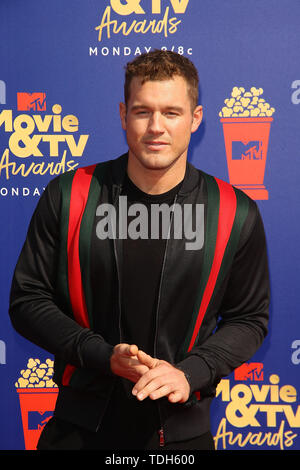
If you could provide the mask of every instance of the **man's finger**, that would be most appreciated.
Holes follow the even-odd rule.
[[[176,403],[182,401],[182,393],[180,391],[176,391],[171,393],[168,395],[168,400],[173,403]]]
[[[143,351],[140,350],[137,352],[137,356],[140,362],[145,365],[151,369],[159,365],[159,360],[150,356]]]
[[[133,356],[137,355],[138,349],[139,348],[135,345],[130,345],[126,343],[122,343],[117,345],[116,345],[114,349],[116,353],[121,355],[128,356]]]
[[[172,384],[168,384],[164,383],[166,381],[161,381],[161,378],[156,378],[151,381],[151,382],[147,384],[147,386],[140,390],[137,394],[137,399],[141,401],[148,397],[148,396],[152,399],[157,399],[167,395],[172,392]]]
[[[138,347],[135,345],[129,345],[129,355],[136,356],[138,352]]]
[[[137,394],[141,392],[147,387],[147,388],[150,392],[154,390],[153,385],[153,383],[158,385],[161,386],[161,384],[158,384],[158,381],[161,381],[162,373],[160,369],[158,368],[151,368],[153,369],[149,369],[146,373],[142,375],[135,385],[132,390],[132,394],[136,396]],[[157,385],[154,387],[157,388]],[[163,379],[166,380],[166,378]]]
[[[170,392],[170,385],[168,384],[156,389],[152,392],[149,393],[149,398],[153,400],[156,400],[165,396],[169,396]],[[172,395],[172,392],[171,393]]]

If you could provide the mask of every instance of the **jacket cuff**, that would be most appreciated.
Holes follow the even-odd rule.
[[[206,362],[200,357],[195,355],[191,355],[186,358],[174,366],[176,367],[184,372],[185,375],[190,386],[190,393],[200,390],[210,384],[211,377],[211,373],[209,368]]]
[[[94,334],[86,338],[80,346],[80,351],[82,366],[89,369],[95,369],[104,374],[112,376],[114,375],[111,370],[110,363],[110,359],[113,352],[113,346],[106,342],[98,335]]]

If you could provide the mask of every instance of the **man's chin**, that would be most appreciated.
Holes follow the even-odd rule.
[[[174,160],[170,160],[170,159],[161,155],[155,155],[144,158],[140,158],[139,160],[141,164],[145,169],[157,171],[165,170],[171,167],[174,162]]]

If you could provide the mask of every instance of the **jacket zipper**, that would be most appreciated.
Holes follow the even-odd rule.
[[[158,431],[159,435],[159,443],[160,447],[163,447],[165,445],[164,436],[163,428],[162,428]]]
[[[172,224],[174,212],[174,208],[177,198],[177,194],[176,194],[173,205],[172,210],[170,223],[168,237],[166,241],[166,244],[164,254],[161,274],[158,293],[156,312],[155,334],[154,343],[154,357],[156,357],[157,348],[158,326],[159,307],[161,294],[161,290],[163,277],[166,261],[166,257],[168,245],[168,241],[170,237],[170,235]],[[161,414],[160,407],[159,403],[157,403],[158,407],[158,411],[160,420],[160,425],[161,427],[158,432],[159,436],[159,444],[162,448],[165,444],[164,433],[164,429],[162,423],[162,419]]]
[[[166,243],[161,274],[158,295],[156,314],[155,339],[154,337],[154,356],[156,356],[157,335],[158,327],[157,329],[158,321],[158,315],[160,299],[162,282],[164,269],[166,260],[166,256],[168,243],[169,238],[168,236]],[[119,308],[119,331],[120,343],[121,341],[121,281],[120,283],[121,278],[120,273],[118,260],[118,256],[116,246],[116,235],[113,238],[114,251],[116,262],[118,281],[118,294],[119,300],[118,298]],[[161,426],[158,432],[159,434],[159,444],[161,448],[165,445],[164,434],[164,430],[162,424],[161,413],[160,408],[158,403],[158,410]],[[170,237],[170,233],[173,219],[174,210],[174,206],[177,199],[177,194],[174,199],[169,229],[169,235]],[[120,186],[118,192],[115,199],[114,204],[115,205],[117,198],[120,193]]]

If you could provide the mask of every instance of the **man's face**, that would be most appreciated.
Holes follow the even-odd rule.
[[[197,131],[202,119],[202,107],[198,106],[192,111],[186,80],[179,76],[174,76],[173,79],[158,81],[148,81],[142,84],[140,78],[133,77],[130,87],[130,97],[126,107],[124,103],[120,103],[120,112],[122,127],[126,132],[129,151],[129,159],[135,160],[135,164],[151,170],[162,170],[170,167],[180,160],[186,159],[188,146],[190,141],[191,133]]]

